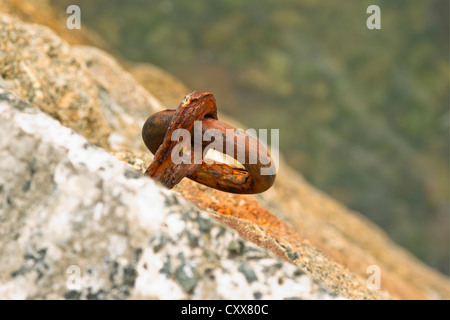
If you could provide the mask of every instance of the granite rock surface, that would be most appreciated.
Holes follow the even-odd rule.
[[[300,271],[296,267],[248,241],[244,241],[231,229],[216,221],[207,213],[194,206],[177,193],[168,190],[50,117],[4,88],[0,88],[0,206],[0,299],[117,299],[134,298],[157,299],[282,299],[286,298],[309,299],[342,299]]]

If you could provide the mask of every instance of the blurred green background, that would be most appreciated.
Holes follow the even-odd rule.
[[[99,33],[112,48],[129,60],[153,63],[180,78],[189,88],[213,92],[221,110],[252,128],[280,128],[280,149],[290,165],[297,169],[312,183],[352,208],[361,212],[386,230],[390,237],[429,264],[449,274],[449,0],[431,0],[345,0],[246,0],[213,1],[135,0],[52,0],[64,12],[69,4],[79,4],[83,24]],[[381,7],[381,30],[368,30],[366,9],[372,3]]]

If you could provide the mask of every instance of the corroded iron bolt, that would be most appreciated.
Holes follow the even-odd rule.
[[[177,110],[164,110],[149,117],[143,126],[142,135],[145,145],[155,156],[153,161],[146,171],[147,175],[162,183],[167,187],[171,189],[185,177],[212,188],[227,192],[243,194],[251,194],[263,192],[270,188],[274,182],[276,174],[275,165],[269,153],[258,141],[245,133],[217,119],[217,109],[214,96],[210,93],[199,91],[195,91],[185,97]],[[208,130],[213,129],[221,136],[223,143],[223,149],[230,156],[237,160],[238,150],[244,150],[246,162],[242,163],[245,169],[237,168],[223,163],[202,161],[197,163],[192,159],[202,159],[212,141],[202,141],[200,146],[195,147],[194,143],[190,141],[190,159],[185,163],[175,163],[172,158],[172,152],[178,141],[172,141],[172,135],[176,129],[184,129],[193,134],[195,121],[201,121],[202,127],[202,138]],[[261,168],[271,168],[272,175],[261,175]],[[257,155],[255,163],[247,161],[252,155]],[[230,130],[234,133],[231,137],[229,134]]]

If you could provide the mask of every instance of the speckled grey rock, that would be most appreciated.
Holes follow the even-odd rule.
[[[331,294],[296,268],[251,243],[243,241],[235,233],[189,203],[176,193],[167,190],[77,134],[4,88],[0,83],[0,299],[113,299],[136,298],[165,299],[281,299],[288,298],[311,299],[335,299],[340,297]]]

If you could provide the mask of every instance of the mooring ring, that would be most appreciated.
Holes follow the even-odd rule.
[[[238,150],[245,150],[245,160],[249,159],[252,152],[257,154],[256,163],[250,163],[248,160],[241,163],[245,169],[233,167],[227,164],[215,162],[211,163],[203,161],[196,171],[186,177],[206,186],[230,193],[248,194],[252,194],[264,192],[272,186],[275,180],[276,174],[276,167],[274,162],[267,150],[260,142],[244,132],[218,120],[208,117],[201,119],[202,125],[202,138],[206,130],[215,129],[222,135],[223,147],[224,152],[238,161]],[[154,114],[147,119],[143,127],[142,135],[145,145],[154,155],[163,142],[167,131],[175,115],[176,110],[169,109]],[[211,141],[202,141],[202,149],[207,148]],[[227,129],[233,130],[234,136],[227,135]],[[232,144],[234,148],[227,148],[226,144]]]

